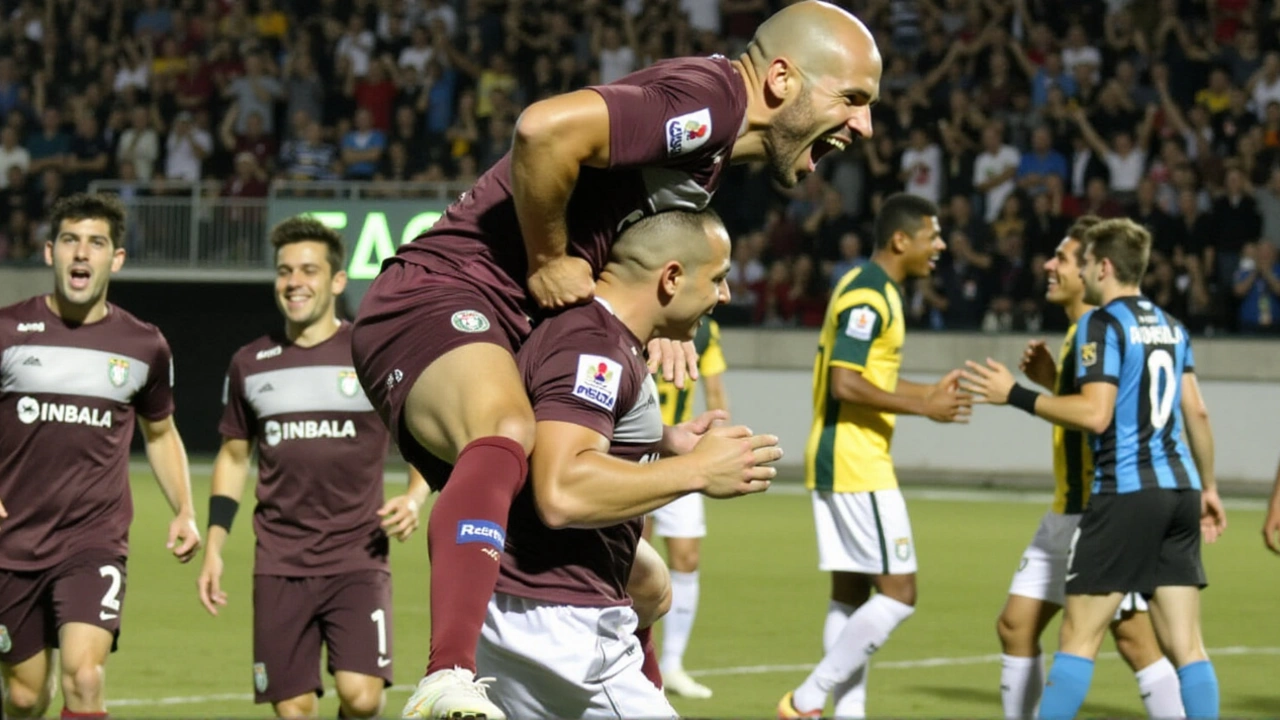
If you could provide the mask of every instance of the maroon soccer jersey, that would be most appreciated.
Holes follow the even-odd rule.
[[[610,454],[636,463],[656,460],[664,428],[655,385],[647,369],[639,341],[601,302],[593,302],[548,319],[534,331],[516,357],[538,421],[559,421],[587,427],[610,439]],[[643,524],[642,517],[602,529],[548,529],[537,517],[530,484],[512,506],[497,592],[559,604],[594,607],[630,604],[626,588]]]
[[[153,422],[173,415],[171,351],[159,330],[110,303],[106,317],[97,323],[78,325],[66,323],[50,309],[43,295],[0,309],[0,493],[0,499],[10,516],[0,525],[0,570],[38,570],[48,568],[85,549],[107,549],[125,556],[133,509],[128,481],[128,461],[136,413]]]
[[[388,544],[376,512],[383,502],[383,469],[390,438],[361,388],[351,361],[351,325],[344,322],[336,334],[319,345],[307,348],[296,346],[283,337],[265,336],[241,348],[231,360],[224,392],[225,410],[218,430],[224,437],[257,441],[259,468],[254,526],[257,540],[255,574],[297,577],[331,575],[357,570],[385,568]]]
[[[610,166],[606,169],[583,167],[568,208],[569,254],[586,259],[597,276],[608,258],[609,249],[622,228],[646,215],[673,209],[701,210],[708,205],[744,123],[747,99],[742,79],[726,57],[713,57],[665,60],[607,85],[592,87],[607,103],[610,126]],[[527,257],[512,197],[510,153],[479,178],[429,231],[401,249],[397,258],[441,272],[463,273],[475,283],[492,288],[513,306],[529,308],[526,302]],[[510,318],[516,327],[526,322],[522,316]]]

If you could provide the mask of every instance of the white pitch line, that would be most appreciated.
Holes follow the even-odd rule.
[[[110,707],[138,707],[186,705],[228,701],[252,702],[253,695],[246,693],[221,693],[217,694],[152,698],[129,698],[108,701]],[[914,660],[875,662],[872,667],[878,670],[892,670],[989,664],[999,662],[1002,657],[998,653],[970,656],[925,658]],[[814,664],[777,664],[773,665],[742,666],[688,671],[690,675],[696,677],[755,675],[789,672],[806,672],[813,669]],[[1210,656],[1233,656],[1280,655],[1280,647],[1258,647],[1232,646],[1207,650]],[[414,689],[414,685],[395,685],[388,690],[394,693],[408,693]],[[1099,659],[1114,660],[1121,658],[1115,651],[1099,654]],[[329,695],[335,691],[331,688],[325,688]]]

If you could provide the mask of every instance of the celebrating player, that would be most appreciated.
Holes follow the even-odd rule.
[[[1001,693],[1006,719],[1032,720],[1043,690],[1044,674],[1039,637],[1064,603],[1069,545],[1088,499],[1094,468],[1092,452],[1086,445],[1086,433],[1054,425],[1053,432],[1055,495],[1053,507],[1046,512],[1014,575],[1007,600],[997,625],[1002,647]],[[1029,378],[1057,395],[1078,393],[1075,364],[1076,322],[1092,307],[1085,303],[1079,260],[1083,250],[1082,237],[1101,219],[1091,216],[1079,217],[1045,266],[1048,282],[1047,300],[1064,308],[1071,325],[1065,336],[1058,366],[1042,341],[1030,342],[1020,365]],[[1111,627],[1118,651],[1137,675],[1140,694],[1150,718],[1184,717],[1176,671],[1158,645],[1142,595],[1130,593]]]
[[[959,370],[950,373],[933,386],[898,379],[905,328],[900,284],[908,278],[928,276],[945,245],[941,239],[937,208],[930,201],[905,193],[886,198],[875,224],[876,248],[869,263],[847,273],[834,290],[822,329],[814,378],[814,419],[806,451],[806,485],[812,492],[821,570],[832,572],[831,600],[824,630],[824,658],[799,687],[780,699],[778,717],[820,717],[828,696],[835,695],[837,717],[861,717],[865,714],[866,666],[872,654],[886,642],[894,629],[913,614],[916,600],[916,561],[908,512],[898,486],[889,449],[897,414],[923,415],[938,422],[967,422],[971,410],[969,397],[956,391]]]
[[[119,637],[125,594],[129,528],[133,513],[128,473],[129,453],[136,415],[144,437],[148,459],[175,516],[169,527],[168,548],[184,564],[194,556],[200,543],[192,502],[186,451],[173,420],[173,369],[169,346],[160,331],[106,300],[110,277],[124,265],[125,209],[109,196],[78,194],[57,200],[49,213],[53,237],[45,246],[45,260],[54,270],[54,291],[0,310],[0,412],[5,418],[0,441],[0,668],[5,689],[4,708],[8,717],[39,717],[50,703],[53,689],[53,649],[60,650],[63,717],[105,717],[104,666]]]
[[[389,437],[360,387],[351,364],[351,325],[338,319],[334,302],[346,286],[342,237],[314,219],[299,217],[283,221],[270,232],[276,255],[275,300],[286,322],[283,332],[264,336],[242,347],[232,359],[224,388],[223,442],[215,462],[211,487],[208,545],[198,587],[201,602],[213,616],[228,599],[220,586],[223,569],[222,548],[232,525],[248,473],[252,446],[257,440],[259,472],[254,524],[257,541],[254,575],[254,686],[256,703],[271,702],[278,717],[314,717],[323,687],[319,669],[322,645],[328,648],[328,669],[334,676],[343,718],[372,717],[381,712],[385,687],[393,683],[391,582],[387,565],[388,535],[403,541],[414,531],[429,489],[423,477],[411,469],[408,493],[383,503],[383,472]]]
[[[702,699],[711,698],[712,691],[696,681],[684,670],[683,659],[696,617],[699,595],[699,567],[701,539],[706,533],[703,499],[700,494],[690,494],[655,511],[646,526],[646,535],[655,534],[665,539],[670,570],[672,596],[671,609],[664,619],[661,667],[661,674],[667,690],[681,696]],[[719,326],[708,317],[700,325],[694,338],[694,346],[698,359],[698,376],[704,390],[706,409],[727,411],[727,400],[722,376],[726,366],[719,339]],[[657,385],[664,424],[675,425],[693,420],[694,387],[691,383],[680,389],[671,382],[658,378]]]
[[[353,334],[354,361],[363,387],[405,454],[440,492],[428,528],[431,568],[432,649],[426,676],[412,703],[431,716],[492,713],[474,679],[474,649],[500,567],[485,545],[457,533],[464,523],[483,523],[503,534],[512,501],[524,484],[536,421],[513,356],[532,328],[530,315],[587,301],[619,230],[644,216],[669,209],[700,209],[707,205],[728,162],[765,161],[781,184],[794,185],[826,154],[872,134],[870,106],[878,97],[881,62],[872,34],[852,15],[828,3],[806,0],[785,8],[761,25],[745,54],[735,61],[720,56],[663,61],[612,83],[545,99],[526,108],[516,126],[512,151],[481,177],[429,231],[391,257],[365,297]],[[660,359],[672,366],[670,345]],[[679,384],[684,377],[665,366]]]
[[[994,360],[968,363],[963,385],[985,402],[1010,404],[1058,425],[1091,433],[1096,470],[1091,496],[1071,543],[1067,565],[1065,613],[1060,641],[1039,708],[1039,717],[1051,720],[1074,717],[1088,692],[1099,646],[1126,593],[1137,592],[1149,598],[1152,621],[1162,647],[1177,666],[1184,709],[1189,718],[1218,717],[1218,682],[1202,641],[1199,592],[1206,584],[1200,545],[1202,525],[1206,540],[1212,542],[1227,526],[1216,488],[1211,427],[1195,376],[1189,337],[1181,323],[1141,295],[1139,287],[1150,254],[1151,234],[1131,220],[1102,221],[1086,233],[1082,273],[1086,302],[1098,307],[1085,313],[1077,324],[1075,363],[1079,394],[1045,395],[1016,384],[1007,368]],[[1184,417],[1190,450],[1182,438]]]
[[[477,654],[480,671],[497,678],[492,697],[511,718],[655,718],[676,716],[662,692],[640,673],[641,658],[633,632],[638,621],[624,592],[646,514],[689,493],[731,498],[765,490],[776,471],[767,465],[782,456],[774,436],[753,436],[744,428],[717,428],[696,437],[677,429],[664,430],[655,384],[643,360],[644,341],[658,334],[675,339],[691,339],[701,318],[729,297],[730,242],[715,213],[670,211],[643,219],[621,235],[596,287],[595,303],[571,309],[541,324],[517,356],[538,423],[530,484],[513,506],[499,578]]]

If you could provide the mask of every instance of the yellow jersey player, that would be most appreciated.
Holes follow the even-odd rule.
[[[777,710],[780,718],[820,716],[829,695],[834,695],[837,717],[862,717],[865,713],[865,671],[870,657],[913,612],[916,601],[916,561],[907,509],[896,479],[889,448],[897,414],[922,415],[939,422],[967,422],[971,409],[970,397],[958,391],[958,370],[931,386],[898,379],[905,328],[901,284],[908,278],[927,277],[944,248],[935,204],[916,196],[898,193],[885,201],[875,224],[875,250],[869,263],[849,272],[837,285],[826,312],[814,374],[814,419],[806,453],[806,483],[812,492],[821,570],[832,572],[831,600],[824,630],[825,656],[801,686],[783,697]]]
[[[1044,663],[1038,638],[1064,604],[1068,558],[1072,538],[1088,500],[1094,476],[1093,454],[1086,433],[1056,425],[1053,429],[1055,496],[1052,508],[1045,514],[1014,575],[1007,600],[997,625],[1002,647],[1001,693],[1005,717],[1017,720],[1033,719],[1044,687]],[[1079,393],[1075,359],[1076,322],[1093,307],[1086,303],[1080,269],[1084,234],[1101,220],[1091,215],[1078,218],[1045,266],[1048,282],[1046,300],[1064,309],[1070,322],[1057,366],[1044,341],[1029,342],[1020,365],[1028,378],[1058,395]],[[1140,693],[1149,717],[1158,718],[1184,716],[1176,668],[1161,653],[1142,595],[1129,594],[1111,627],[1118,651],[1136,674]]]
[[[699,594],[699,568],[701,539],[706,533],[702,494],[692,493],[652,513],[652,522],[647,529],[652,533],[665,538],[671,579],[671,608],[663,620],[662,652],[660,667],[665,689],[670,693],[696,699],[711,698],[712,691],[689,676],[682,664],[696,616]],[[702,387],[707,411],[727,411],[727,400],[722,376],[726,369],[718,325],[709,318],[704,318],[693,340],[698,354],[699,383]],[[694,383],[688,382],[683,390],[655,375],[665,425],[673,426],[693,419]]]

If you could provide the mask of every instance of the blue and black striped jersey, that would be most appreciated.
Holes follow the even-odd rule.
[[[1095,467],[1092,493],[1128,493],[1150,488],[1179,489],[1201,489],[1200,479],[1182,435],[1181,388],[1183,374],[1194,372],[1194,360],[1187,332],[1181,323],[1142,296],[1126,296],[1086,313],[1078,323],[1076,341],[1076,370],[1080,386],[1093,382],[1107,382],[1118,386],[1113,423],[1102,433],[1092,437]]]

